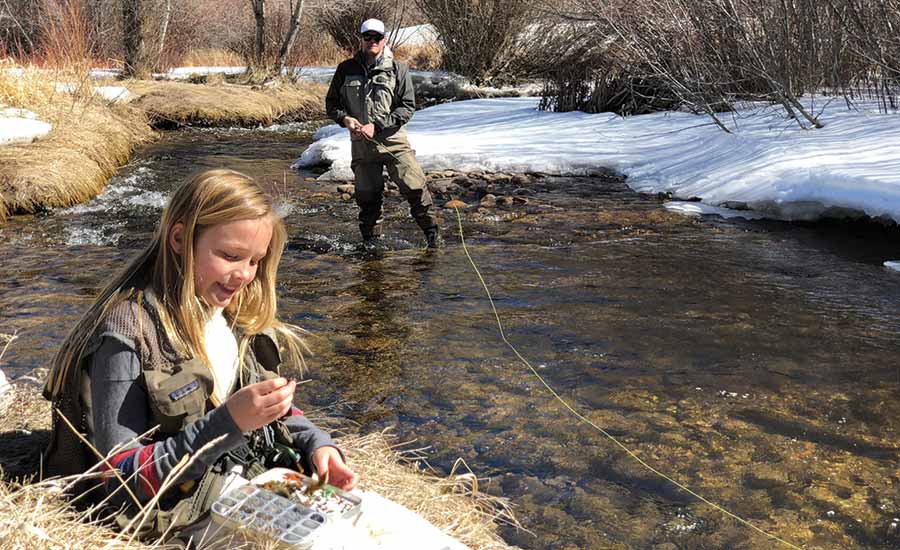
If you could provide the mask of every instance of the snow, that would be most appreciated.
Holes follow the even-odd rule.
[[[884,266],[895,271],[900,271],[900,260],[895,260],[893,261],[888,261],[884,262]]]
[[[388,32],[389,42],[396,45],[420,45],[438,41],[438,37],[437,32],[433,25],[429,24],[418,25],[402,28]]]
[[[625,118],[610,114],[538,112],[536,98],[496,98],[446,103],[417,112],[407,127],[413,147],[425,171],[445,170],[503,172],[533,172],[557,175],[586,175],[610,168],[627,176],[627,184],[636,191],[650,193],[668,192],[678,199],[700,199],[705,206],[740,208],[746,218],[750,209],[763,216],[789,220],[812,220],[821,217],[863,216],[900,221],[900,115],[879,113],[874,104],[859,104],[856,110],[848,108],[844,100],[806,99],[821,116],[825,128],[804,131],[778,109],[748,104],[722,119],[734,132],[725,134],[706,116],[680,112],[658,113]],[[332,167],[322,178],[350,180],[353,176],[350,167],[350,144],[347,131],[333,124],[318,130],[314,143],[303,152],[294,167],[328,164]],[[702,208],[674,205],[685,210]]]
[[[111,102],[127,102],[131,100],[133,96],[127,88],[123,86],[100,86],[94,88],[95,92],[97,93],[105,99]]]
[[[0,369],[0,396],[1,396],[8,392],[12,387],[2,369]]]
[[[236,75],[243,74],[247,68],[244,66],[212,66],[208,67],[180,67],[169,69],[166,73],[154,74],[154,77],[177,80],[182,79],[187,79],[195,75],[209,75],[213,74]]]
[[[0,117],[0,146],[14,144],[25,144],[30,143],[48,134],[52,129],[52,125],[48,123],[31,118],[13,117]]]

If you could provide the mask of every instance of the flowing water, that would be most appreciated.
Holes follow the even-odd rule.
[[[897,232],[843,224],[797,225],[684,218],[667,212],[657,198],[634,195],[618,178],[540,178],[520,193],[529,203],[462,214],[468,245],[490,286],[510,339],[567,401],[655,467],[757,525],[805,548],[897,549],[900,545],[900,361],[900,274],[881,267],[884,260],[900,257]],[[704,505],[648,471],[601,434],[576,421],[502,344],[485,296],[462,251],[452,211],[442,212],[447,246],[437,254],[423,251],[421,238],[399,198],[388,198],[385,226],[387,252],[364,254],[356,247],[355,206],[287,168],[310,138],[304,127],[270,131],[182,131],[143,149],[96,200],[74,208],[10,220],[0,231],[0,332],[20,332],[3,361],[14,376],[44,365],[100,284],[148,240],[169,191],[191,171],[222,166],[244,171],[271,185],[287,202],[290,240],[280,271],[281,316],[312,331],[311,383],[299,387],[298,402],[307,409],[323,408],[370,431],[392,426],[401,440],[428,447],[428,463],[446,474],[459,457],[484,479],[480,489],[510,498],[526,531],[503,528],[508,542],[529,549],[654,548],[658,549],[782,547]]]

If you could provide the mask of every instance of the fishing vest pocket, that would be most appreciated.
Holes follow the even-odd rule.
[[[374,74],[371,79],[370,106],[370,121],[377,121],[383,126],[385,125],[392,109],[396,79],[393,71],[382,71]]]
[[[180,370],[173,374],[156,371],[145,371],[144,376],[150,400],[154,422],[159,423],[161,433],[167,434],[179,431],[186,425],[203,416],[210,390],[205,379],[198,375],[198,368],[205,368],[200,361],[194,360],[182,364]]]
[[[363,97],[364,82],[362,77],[356,76],[350,76],[346,78],[342,87],[342,93],[345,105],[349,114],[362,122],[364,110]]]

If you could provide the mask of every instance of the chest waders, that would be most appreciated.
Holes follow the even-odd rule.
[[[397,69],[391,51],[387,48],[372,67],[366,66],[365,58],[359,55],[353,59],[363,68],[363,74],[346,75],[341,87],[341,102],[349,114],[364,124],[372,123],[385,130],[376,132],[374,140],[351,139],[351,168],[354,174],[355,199],[359,209],[358,221],[361,234],[365,241],[371,241],[379,234],[383,211],[384,173],[385,168],[391,180],[397,184],[399,191],[408,202],[411,215],[431,243],[430,232],[437,236],[437,221],[432,211],[433,200],[426,184],[426,178],[409,143],[404,126],[386,128],[395,102],[398,82]]]

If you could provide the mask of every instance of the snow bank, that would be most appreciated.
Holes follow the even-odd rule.
[[[388,32],[389,43],[399,45],[420,45],[438,41],[438,36],[436,30],[432,24],[424,24],[408,27],[404,27]]]
[[[879,113],[872,103],[853,111],[838,99],[827,104],[822,97],[815,99],[815,112],[821,112],[825,128],[805,131],[783,117],[781,110],[749,106],[724,119],[735,133],[723,133],[704,116],[685,113],[660,113],[624,118],[610,114],[554,113],[536,111],[536,98],[502,98],[447,103],[417,112],[407,129],[419,159],[426,170],[536,172],[559,175],[584,175],[606,168],[628,175],[628,184],[638,192],[669,192],[679,199],[698,198],[710,206],[746,208],[780,219],[809,220],[823,216],[864,215],[900,222],[900,115]],[[323,178],[352,179],[349,142],[346,130],[331,125],[318,131],[314,142],[293,166],[332,165]]]
[[[0,145],[19,144],[25,144],[30,143],[48,134],[52,129],[52,125],[43,121],[37,120],[33,117],[4,117],[0,112]]]

